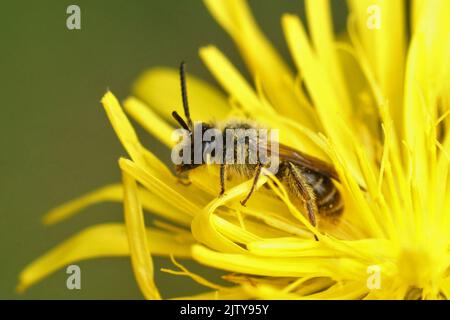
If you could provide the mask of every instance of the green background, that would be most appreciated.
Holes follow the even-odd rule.
[[[79,262],[82,272],[82,290],[67,290],[65,270],[60,270],[20,295],[15,293],[18,274],[25,265],[63,240],[88,226],[101,222],[122,221],[121,205],[103,204],[90,208],[81,214],[52,227],[44,227],[40,221],[43,214],[54,206],[106,184],[120,181],[117,159],[126,154],[117,140],[99,103],[101,97],[108,87],[121,99],[127,96],[134,79],[147,68],[162,65],[176,67],[181,60],[188,61],[190,72],[214,82],[198,58],[197,51],[200,46],[212,43],[224,51],[239,68],[243,65],[230,40],[215,22],[200,1],[189,0],[117,1],[9,1],[0,3],[0,85],[1,99],[0,134],[0,299],[138,299],[142,297],[135,283],[128,258],[105,258]],[[280,25],[280,17],[283,12],[297,13],[304,19],[303,1],[289,0],[254,0],[249,2],[259,23],[284,56],[289,57]],[[188,279],[158,273],[157,283],[164,297],[180,296],[205,290]],[[81,7],[81,30],[66,30],[66,7],[75,3]],[[169,152],[140,129],[140,135],[146,146],[167,160]],[[344,1],[332,1],[335,16],[340,18],[336,29],[343,30],[345,6]],[[155,258],[156,269],[173,266],[167,259]],[[193,263],[183,262],[190,267],[195,267]]]

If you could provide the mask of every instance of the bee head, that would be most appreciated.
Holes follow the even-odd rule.
[[[202,138],[206,130],[213,129],[210,124],[203,122],[196,123],[194,126],[190,116],[189,104],[187,95],[186,78],[185,63],[181,61],[179,72],[180,70],[180,79],[181,93],[185,119],[184,119],[175,111],[171,112],[173,117],[183,129],[187,130],[188,135],[184,137],[182,144],[187,147],[180,150],[180,155],[184,160],[183,153],[187,151],[191,153],[190,161],[184,161],[175,167],[178,173],[185,172],[204,164],[204,159],[203,155],[207,150],[210,143],[208,142],[204,142]],[[200,151],[195,149],[200,147],[201,145],[201,160],[193,156]],[[203,141],[194,141],[199,138]]]
[[[210,153],[210,141],[204,141],[203,138],[206,131],[214,128],[211,124],[204,122],[199,122],[194,125],[192,130],[185,127],[184,120],[181,124],[179,121],[181,127],[187,131],[181,143],[183,147],[179,152],[179,156],[183,159],[182,163],[176,166],[176,170],[179,174],[193,169],[201,165],[205,164],[205,158],[203,155]],[[191,156],[185,157],[185,156],[184,152],[189,152]],[[175,119],[177,119],[176,112],[173,113]]]

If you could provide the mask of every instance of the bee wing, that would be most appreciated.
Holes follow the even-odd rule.
[[[280,161],[282,160],[291,162],[294,164],[304,167],[321,174],[334,179],[334,180],[339,181],[338,175],[335,169],[331,164],[290,147],[279,143],[279,149],[278,153]],[[270,150],[270,146],[268,146],[268,149],[271,154],[274,154],[274,151]]]

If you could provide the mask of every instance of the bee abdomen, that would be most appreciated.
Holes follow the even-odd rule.
[[[329,177],[325,176],[313,171],[307,169],[303,171],[303,173],[305,178],[311,186],[315,195],[316,201],[318,208],[319,214],[327,216],[337,216],[341,214],[343,210],[343,202],[340,194],[333,182]]]
[[[322,215],[329,216],[337,216],[341,214],[343,210],[344,206],[341,195],[336,187],[330,178],[326,177],[320,177],[324,180],[318,185],[312,187],[316,195],[316,199],[319,211]]]

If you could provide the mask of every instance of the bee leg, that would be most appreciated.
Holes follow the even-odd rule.
[[[223,163],[221,164],[220,165],[220,184],[221,190],[219,196],[222,196],[225,192],[225,179],[226,171],[225,164]]]
[[[192,182],[190,180],[186,179],[178,178],[177,182],[184,186],[188,186],[191,185]]]
[[[295,180],[297,183],[299,192],[302,199],[305,204],[308,213],[308,217],[312,226],[316,227],[316,215],[318,211],[317,205],[313,191],[309,184],[305,181],[299,168],[290,163],[289,163],[291,171]],[[314,235],[315,240],[318,241],[317,235]]]
[[[177,183],[182,184],[180,185],[186,186],[190,185],[192,182],[190,180],[188,175],[184,174],[177,174]]]
[[[245,198],[245,199],[241,201],[242,206],[245,206],[250,197],[254,191],[256,187],[257,183],[261,173],[262,166],[259,162],[258,164],[255,173],[253,183],[249,192]]]

